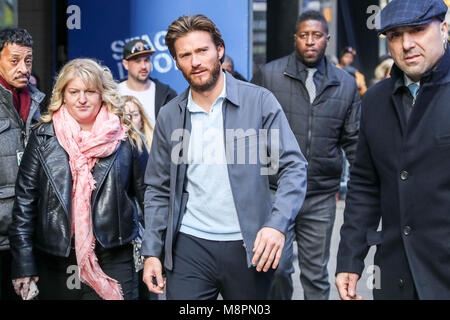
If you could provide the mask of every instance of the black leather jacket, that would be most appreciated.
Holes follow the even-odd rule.
[[[52,123],[44,123],[33,130],[23,156],[16,183],[16,198],[13,210],[13,219],[9,232],[10,244],[13,257],[13,278],[37,275],[33,249],[37,248],[47,253],[61,257],[69,255],[71,247],[71,208],[72,180],[68,155],[57,140]],[[116,152],[108,157],[99,159],[92,171],[96,186],[91,197],[92,218],[95,238],[102,247],[107,248],[116,247],[131,242],[138,235],[138,210],[135,199],[142,207],[145,193],[144,176],[148,155],[145,149],[140,153],[128,140],[122,142]]]

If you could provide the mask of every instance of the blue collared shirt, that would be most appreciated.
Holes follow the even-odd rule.
[[[189,198],[181,224],[180,232],[204,239],[219,241],[243,240],[230,184],[225,153],[223,119],[222,109],[224,100],[226,96],[226,80],[225,78],[223,90],[212,106],[209,113],[193,102],[191,90],[189,93],[187,107],[191,115],[192,128],[189,145],[186,190],[189,194]]]

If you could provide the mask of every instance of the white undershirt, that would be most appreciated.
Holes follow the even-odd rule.
[[[155,113],[155,97],[156,91],[154,82],[150,80],[150,86],[147,90],[143,91],[136,91],[129,89],[127,85],[126,86],[126,81],[121,82],[118,86],[120,95],[124,96],[127,95],[134,96],[141,102],[152,127],[154,128],[156,120]]]

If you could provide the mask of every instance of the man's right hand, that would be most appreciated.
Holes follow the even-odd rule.
[[[361,296],[356,295],[356,285],[359,278],[359,275],[355,273],[350,273],[344,272],[342,273],[338,273],[336,277],[335,283],[337,287],[339,293],[342,300],[364,300]]]
[[[162,265],[160,261],[157,257],[150,257],[145,260],[144,265],[143,280],[146,284],[149,290],[150,291],[157,294],[163,294],[163,290],[165,286],[165,282],[162,275]],[[157,285],[154,284],[154,278],[156,278]]]

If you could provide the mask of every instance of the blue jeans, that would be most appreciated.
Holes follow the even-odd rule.
[[[328,271],[327,267],[329,259],[331,236],[335,219],[336,205],[335,194],[324,195],[316,195],[307,197],[294,223],[289,229],[279,267],[277,268],[272,284],[270,298],[276,300],[289,300],[292,298],[293,286],[291,275],[295,271],[293,267],[293,243],[296,239],[298,250],[298,259],[300,270],[300,279],[306,300],[329,300],[330,286],[328,279]]]

